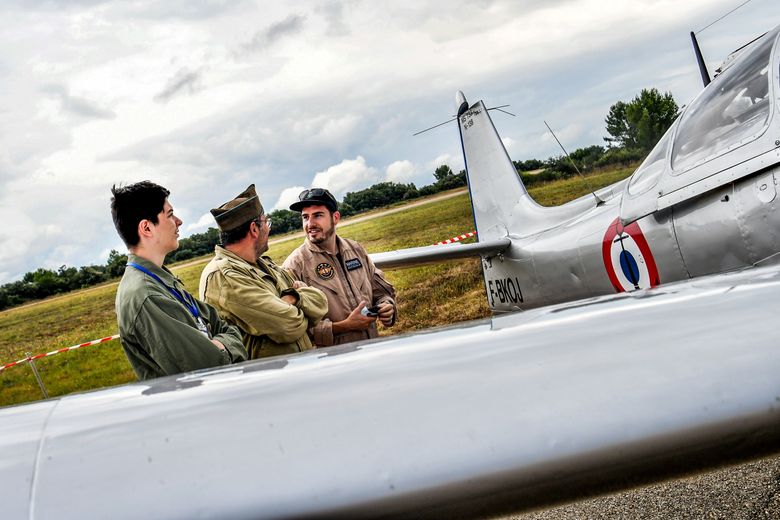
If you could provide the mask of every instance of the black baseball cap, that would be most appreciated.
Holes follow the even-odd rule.
[[[335,198],[327,189],[321,188],[311,188],[301,192],[298,197],[298,201],[290,205],[289,209],[300,213],[304,207],[315,205],[324,205],[332,212],[338,211],[338,203]]]

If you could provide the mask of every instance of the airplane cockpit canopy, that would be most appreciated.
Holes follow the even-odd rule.
[[[757,137],[766,127],[769,117],[769,62],[773,41],[769,39],[761,39],[757,48],[718,77],[718,88],[705,90],[687,109],[680,121],[671,158],[673,174],[679,174],[713,157],[727,152]]]
[[[621,219],[625,224],[653,212],[689,199],[779,162],[778,145],[774,142],[780,134],[780,118],[771,117],[778,107],[778,80],[780,73],[777,51],[773,53],[780,31],[778,27],[750,44],[699,95],[682,113],[635,172],[626,186],[621,208]]]
[[[641,195],[656,185],[659,178],[666,168],[666,161],[669,147],[675,124],[673,124],[666,132],[640,166],[632,176],[627,187],[628,191],[631,195]]]

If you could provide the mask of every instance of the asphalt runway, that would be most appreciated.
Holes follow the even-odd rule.
[[[559,506],[547,510],[503,517],[515,520],[616,519],[658,520],[676,519],[687,520],[713,519],[734,520],[780,520],[780,454],[751,462],[631,490]]]

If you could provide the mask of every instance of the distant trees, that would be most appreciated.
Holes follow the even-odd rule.
[[[598,161],[604,156],[606,150],[601,145],[592,145],[587,147],[577,149],[569,155],[581,170],[589,170],[598,165]]]
[[[56,294],[86,287],[100,283],[110,278],[106,266],[93,265],[79,268],[62,266],[56,271],[42,268],[26,273],[21,280],[0,286],[0,310],[21,304],[32,300],[45,298]]]
[[[343,203],[347,205],[356,213],[358,213],[379,207],[385,206],[399,201],[412,199],[419,196],[418,191],[414,184],[406,184],[390,182],[381,182],[373,185],[366,189],[354,192],[349,192],[344,196]]]
[[[443,164],[436,168],[434,173],[434,177],[437,182],[445,179],[448,177],[454,175],[449,165]]]
[[[513,161],[515,168],[518,172],[526,172],[541,169],[546,165],[543,161],[536,159],[530,159],[525,161]]]
[[[525,184],[530,185],[541,182],[561,179],[576,175],[577,169],[583,173],[601,165],[602,158],[605,154],[605,148],[598,144],[574,150],[569,156],[561,155],[551,157],[544,161],[533,159],[522,161],[513,161],[515,168]],[[527,173],[532,171],[536,173]]]
[[[615,146],[631,150],[640,150],[646,153],[652,149],[677,116],[679,108],[670,91],[662,94],[655,88],[642,90],[632,101],[626,103],[619,101],[611,106],[605,120],[606,129],[610,136],[603,138],[611,147]]]
[[[580,148],[571,153],[568,158],[564,155],[551,157],[544,161],[533,159],[522,161],[513,161],[516,170],[526,185],[565,178],[576,174],[572,161],[583,174],[591,169],[614,165],[630,165],[642,160],[663,135],[678,115],[679,108],[671,93],[661,94],[656,88],[642,90],[632,101],[627,103],[619,101],[612,105],[605,120],[606,129],[610,136],[603,139],[608,143],[608,148],[596,145]],[[535,170],[543,170],[534,174],[526,173]]]
[[[185,260],[213,252],[215,245],[219,243],[219,233],[217,229],[213,228],[209,228],[206,232],[193,234],[189,237],[179,240],[179,248],[166,257],[166,263]]]
[[[271,235],[282,234],[292,231],[296,231],[301,229],[301,217],[299,213],[286,209],[278,209],[280,210],[275,210],[268,214],[268,217],[272,219],[272,227],[270,233]]]
[[[124,272],[128,258],[126,254],[121,254],[117,251],[112,249],[109,254],[106,266],[106,270],[105,272],[109,278],[113,278],[121,276]]]

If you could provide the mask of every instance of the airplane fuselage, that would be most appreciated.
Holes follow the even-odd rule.
[[[780,212],[777,207],[775,170],[770,170],[722,187],[689,201],[652,213],[624,227],[619,221],[622,191],[605,200],[604,204],[596,206],[592,195],[584,196],[571,204],[589,203],[591,209],[553,228],[525,237],[510,236],[513,245],[501,255],[482,258],[488,303],[494,310],[503,311],[529,308],[604,294],[650,288],[656,285],[780,260]],[[606,192],[619,190],[609,187]]]

